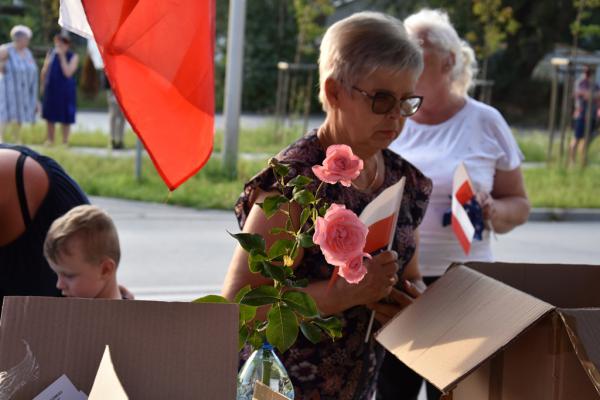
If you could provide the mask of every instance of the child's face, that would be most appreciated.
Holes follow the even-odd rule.
[[[56,286],[61,292],[64,297],[95,298],[100,294],[107,284],[107,274],[103,265],[91,263],[84,257],[83,250],[84,249],[82,241],[78,236],[69,239],[66,244],[66,251],[60,253],[56,264],[52,262],[48,263],[57,275],[58,278]]]

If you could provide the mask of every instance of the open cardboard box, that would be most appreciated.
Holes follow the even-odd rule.
[[[505,400],[526,399],[579,400],[600,398],[600,266],[487,263],[470,263],[466,265],[454,265],[415,302],[392,320],[377,333],[377,340],[402,361],[446,394],[448,399]]]
[[[67,375],[76,387],[84,392],[89,393],[106,346],[109,345],[114,369],[130,399],[234,399],[236,394],[236,381],[238,362],[238,306],[233,304],[207,304],[104,300],[33,297],[5,297],[0,322],[0,371],[6,371],[23,361],[26,353],[26,341],[39,367],[38,379],[27,379],[27,383],[15,394],[14,399],[32,399],[63,374]]]

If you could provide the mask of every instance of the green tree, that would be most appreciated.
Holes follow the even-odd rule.
[[[482,62],[480,77],[487,80],[488,65],[490,57],[506,45],[506,40],[508,35],[513,35],[518,31],[520,24],[513,17],[513,11],[511,7],[502,5],[502,0],[473,0],[472,11],[479,24],[466,34],[466,39],[473,44],[478,57]]]

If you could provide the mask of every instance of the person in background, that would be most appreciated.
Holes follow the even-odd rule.
[[[582,160],[586,144],[585,129],[587,110],[591,98],[593,97],[591,103],[590,140],[595,129],[597,116],[600,112],[599,101],[600,103],[600,86],[596,83],[592,81],[591,74],[591,70],[589,66],[585,66],[582,75],[575,84],[574,98],[575,104],[573,116],[574,132],[574,136],[569,147],[569,164],[575,164],[578,155]]]
[[[281,356],[294,386],[296,397],[301,399],[372,400],[384,351],[367,332],[372,309],[377,319],[373,331],[392,317],[419,293],[415,287],[421,284],[416,253],[418,242],[417,230],[426,209],[432,182],[411,164],[387,148],[400,132],[407,118],[418,110],[422,98],[415,95],[415,85],[422,68],[421,52],[417,44],[409,38],[402,23],[391,16],[372,12],[360,12],[335,23],[326,32],[321,43],[319,61],[320,90],[319,97],[327,114],[324,123],[279,153],[276,158],[289,166],[291,172],[286,179],[301,175],[313,178],[310,189],[315,190],[319,182],[311,167],[321,164],[326,156],[326,149],[333,145],[347,145],[364,163],[364,168],[350,186],[328,185],[322,197],[329,204],[341,204],[358,215],[384,190],[405,177],[406,181],[391,251],[383,251],[364,263],[368,272],[360,282],[351,284],[339,278],[328,289],[328,283],[334,270],[318,247],[301,250],[294,261],[295,275],[311,281],[305,289],[315,300],[322,316],[338,315],[342,322],[342,337],[334,341],[325,340],[316,345],[299,335],[295,344]],[[276,191],[277,182],[271,169],[265,169],[247,183],[235,207],[235,212],[243,232],[263,235],[269,245],[278,239],[289,237],[270,233],[272,228],[285,226],[284,214],[278,213],[268,220],[257,204]],[[242,287],[273,283],[258,274],[253,274],[248,267],[248,254],[239,245],[235,250],[223,288],[223,295],[231,300]],[[293,202],[290,212],[296,222],[300,217],[300,206]],[[378,302],[389,296],[396,304],[382,304]],[[256,318],[266,318],[262,308]],[[242,360],[249,355],[242,352]]]
[[[52,145],[55,139],[55,124],[60,122],[62,133],[62,143],[67,146],[70,132],[70,125],[75,122],[76,102],[76,84],[74,75],[77,70],[79,61],[78,56],[69,49],[71,41],[67,31],[54,35],[54,48],[47,53],[41,73],[41,86],[43,90],[42,116],[47,122],[47,144]]]
[[[97,207],[89,205],[82,205],[74,208],[53,222],[49,230],[44,243],[44,254],[53,271],[58,275],[56,286],[65,297],[95,298],[110,299],[123,299],[124,295],[119,288],[117,281],[117,270],[121,255],[117,230],[112,220],[108,214]]]
[[[399,137],[391,144],[390,149],[412,163],[433,181],[433,190],[429,206],[420,229],[419,266],[426,284],[432,284],[452,262],[479,261],[493,261],[489,233],[505,233],[527,221],[530,208],[520,167],[523,157],[507,123],[496,109],[470,98],[467,94],[474,74],[475,60],[473,51],[468,44],[460,39],[444,11],[426,9],[408,17],[404,22],[409,34],[421,44],[424,60],[424,70],[416,84],[416,93],[425,97],[421,109],[407,121]],[[488,224],[481,240],[474,240],[469,255],[465,254],[450,226],[443,226],[444,215],[451,205],[453,175],[460,162],[464,163],[476,190],[476,199],[482,209],[483,219]],[[416,399],[423,380],[388,352],[381,370],[377,398],[388,400]],[[428,396],[430,400],[439,398],[440,393],[428,384]]]
[[[89,204],[89,200],[76,182],[53,160],[37,153],[26,147],[4,144],[0,145],[0,304],[3,297],[8,295],[39,296],[61,296],[56,287],[56,277],[43,256],[43,243],[51,224],[58,218],[74,207],[84,204]]]
[[[124,115],[116,97],[111,87],[107,76],[105,74],[104,79],[107,99],[109,118],[111,142],[111,147],[118,150],[124,148],[124,141],[125,119]]]
[[[38,108],[38,68],[28,46],[32,36],[31,29],[23,25],[16,25],[11,29],[10,36],[13,42],[0,46],[0,143],[2,143],[5,132],[10,124],[14,124],[13,132],[15,137],[15,143],[20,143],[20,129],[22,123],[35,123],[35,115]]]

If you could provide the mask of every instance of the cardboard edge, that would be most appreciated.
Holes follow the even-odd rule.
[[[556,311],[554,307],[543,314],[524,329],[507,342],[501,346],[494,352],[488,357],[484,359],[468,371],[454,381],[449,384],[444,388],[438,387],[432,383],[433,385],[445,394],[449,394],[457,387],[459,383],[465,379],[481,366],[481,365],[495,357],[533,327],[534,326],[545,318],[548,318],[552,313]]]
[[[577,334],[577,330],[575,326],[568,321],[570,316],[558,309],[557,311],[564,326],[575,354],[579,361],[582,368],[588,376],[598,395],[600,395],[600,372],[597,366],[591,361],[583,344]]]

